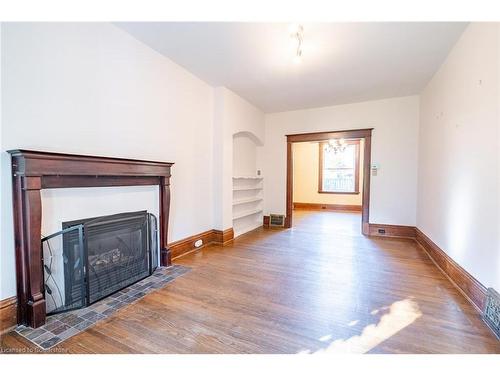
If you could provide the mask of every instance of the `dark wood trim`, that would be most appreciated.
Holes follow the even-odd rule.
[[[15,328],[17,320],[17,298],[18,297],[14,296],[0,301],[0,336],[10,331]]]
[[[318,143],[318,193],[324,193],[322,188],[323,184],[323,173],[324,153],[324,145],[328,142],[324,141],[323,141]]]
[[[362,212],[362,205],[355,205],[333,204],[312,203],[298,202],[294,202],[293,205],[294,210],[307,210],[330,211],[353,212]]]
[[[263,227],[266,228],[266,229],[270,227],[270,216],[268,215],[264,215],[263,218]]]
[[[318,143],[319,147],[318,148],[319,153],[318,162],[318,193],[323,194],[348,195],[356,195],[360,193],[359,189],[360,173],[360,140],[347,140],[346,143],[355,146],[355,162],[354,170],[355,180],[354,191],[350,192],[334,191],[323,191],[323,177],[324,149],[324,145],[328,143],[324,141]]]
[[[179,257],[186,254],[203,247],[213,243],[213,236],[214,238],[213,230],[209,230],[204,232],[190,236],[186,238],[170,243],[168,246],[170,248],[172,256],[172,261]],[[194,243],[199,240],[203,240],[203,245],[198,248],[195,247]]]
[[[213,242],[219,245],[225,246],[226,245],[230,243],[234,238],[234,232],[233,228],[230,228],[223,231],[219,230],[213,230],[214,236]]]
[[[190,236],[186,238],[170,243],[168,246],[171,251],[173,260],[197,250],[201,249],[211,244],[222,246],[226,246],[232,242],[234,238],[234,232],[232,227],[223,231],[214,229]],[[198,247],[195,246],[195,241],[202,240],[203,242],[202,246]]]
[[[291,228],[293,221],[292,215],[293,193],[293,151],[292,142],[287,139],[287,163],[286,186],[286,214],[284,224],[284,228]]]
[[[416,227],[416,241],[423,249],[431,259],[442,272],[455,286],[465,297],[479,312],[483,312],[484,310],[487,293],[487,288],[471,275],[448,255],[428,237],[420,230]]]
[[[370,236],[391,237],[397,237],[410,238],[415,239],[416,236],[415,231],[415,227],[411,226],[396,225],[382,224],[376,224],[370,223],[369,226]]]
[[[131,186],[152,185],[160,185],[160,177],[153,177],[131,176],[127,177],[107,176],[95,176],[94,178],[90,178],[87,176],[45,176],[42,181],[42,189],[55,188],[70,188],[93,187]]]
[[[370,176],[371,154],[371,138],[373,127],[367,129],[363,129],[310,133],[294,134],[286,135],[287,141],[287,160],[286,183],[286,207],[285,228],[291,228],[293,220],[292,218],[293,212],[293,151],[292,144],[298,142],[325,141],[332,138],[341,138],[364,139],[363,176],[362,209],[362,233],[369,236],[369,216],[370,194]]]
[[[292,142],[305,142],[326,141],[333,138],[362,138],[371,137],[371,135],[373,128],[368,128],[364,129],[344,130],[338,131],[316,132],[310,133],[290,134],[286,135],[287,141]]]
[[[45,324],[46,312],[43,266],[41,247],[41,224],[42,218],[41,189],[48,188],[113,186],[159,185],[160,198],[160,243],[161,265],[170,266],[171,256],[167,243],[170,196],[170,179],[172,163],[93,156],[78,155],[26,150],[11,150],[13,185],[14,234],[15,240],[17,292],[17,323],[37,327]]]

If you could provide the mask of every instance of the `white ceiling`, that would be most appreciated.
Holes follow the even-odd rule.
[[[294,53],[293,40],[289,35],[289,23],[254,23],[132,22],[115,24],[213,86],[225,86],[266,112],[275,112],[418,94],[440,66],[449,51],[467,25],[466,23],[320,23],[304,24],[303,63],[295,64],[292,60]]]

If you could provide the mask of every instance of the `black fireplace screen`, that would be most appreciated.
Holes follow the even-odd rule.
[[[157,223],[155,216],[144,211],[140,211],[80,220],[63,223],[63,230],[42,240],[44,256],[45,288],[48,313],[56,313],[87,306],[150,275],[158,265]]]

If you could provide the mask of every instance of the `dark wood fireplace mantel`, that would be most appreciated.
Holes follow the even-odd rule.
[[[17,315],[18,323],[38,327],[45,323],[46,313],[41,236],[42,210],[40,189],[49,188],[94,187],[120,186],[158,185],[160,200],[160,243],[161,265],[168,267],[171,263],[170,251],[167,246],[168,223],[170,199],[170,171],[173,163],[102,157],[55,153],[26,150],[11,150],[13,183],[13,199],[16,263],[18,311]]]

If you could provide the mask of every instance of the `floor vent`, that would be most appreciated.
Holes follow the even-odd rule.
[[[489,288],[486,303],[486,305],[483,317],[488,326],[493,330],[499,340],[500,338],[500,294],[493,289],[494,288]]]
[[[285,216],[284,215],[270,214],[270,227],[283,227],[284,225]]]

